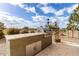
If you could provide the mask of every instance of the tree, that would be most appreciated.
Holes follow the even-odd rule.
[[[72,36],[73,38],[74,30],[77,30],[79,25],[79,4],[78,7],[74,10],[72,14],[70,15],[68,29],[69,27],[72,31]]]
[[[0,39],[4,38],[4,34],[2,30],[3,30],[4,26],[4,25],[1,21],[0,24]]]
[[[48,18],[47,21],[47,26],[49,31],[51,31],[55,29],[55,25],[51,24],[50,23]]]
[[[71,30],[72,30],[72,39],[74,36],[74,32],[76,25],[76,20],[77,18],[76,11],[75,9],[71,15],[70,15],[68,27],[67,28]]]
[[[56,28],[55,27],[55,26],[50,24],[49,23],[48,28],[50,31]]]
[[[30,29],[28,27],[24,27],[23,29]]]
[[[76,7],[74,14],[75,12],[74,19],[75,17],[74,21],[76,25],[75,28],[78,32],[78,38],[79,36],[79,29],[78,31],[79,27],[79,4],[77,8]]]
[[[4,29],[4,25],[1,21],[0,23],[0,30],[3,30]]]
[[[76,27],[76,28],[78,32],[78,39],[79,37],[79,4],[78,7],[76,9],[76,18],[78,19],[75,20],[77,24]]]

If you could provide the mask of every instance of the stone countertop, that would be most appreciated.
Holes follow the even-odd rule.
[[[12,40],[25,37],[33,36],[38,35],[45,34],[47,33],[28,33],[26,34],[21,34],[9,35],[5,35],[6,40]]]

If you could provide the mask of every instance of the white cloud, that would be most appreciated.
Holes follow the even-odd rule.
[[[21,3],[16,3],[12,2],[9,4],[16,5],[20,4]]]
[[[27,4],[25,8],[23,4],[18,4],[18,6],[24,9],[25,10],[27,11],[25,12],[29,12],[36,13],[36,11],[35,7],[28,7]]]
[[[49,4],[47,3],[39,3],[37,6],[37,7],[46,6]]]
[[[40,7],[43,11],[45,14],[50,13],[56,14],[54,15],[57,16],[64,15],[64,11],[67,11],[69,14],[73,12],[72,11],[79,5],[77,4],[75,4],[69,7],[64,7],[63,9],[57,10],[54,8],[50,6],[47,6],[47,3],[45,6],[41,7]]]
[[[79,5],[77,4],[75,4],[70,7],[66,8],[66,10],[69,14],[73,12],[72,11]]]
[[[29,12],[36,13],[35,7],[25,7],[24,10],[25,8],[26,12]]]
[[[53,13],[57,11],[56,10],[50,6],[49,7],[47,6],[43,7],[41,7],[41,8],[45,14],[49,13]]]
[[[37,15],[32,17],[33,19],[33,21],[38,21],[42,22],[46,20],[48,17],[44,16]]]
[[[0,11],[0,15],[3,14],[9,15],[11,13]]]
[[[55,12],[54,12],[56,16],[64,15],[64,10],[66,12],[67,11],[70,15],[72,13],[74,9],[77,9],[75,8],[79,5],[77,4],[75,4],[69,7],[66,7]]]
[[[61,21],[63,21],[69,18],[69,16],[64,17],[66,16],[59,16],[61,17],[56,17]]]
[[[18,6],[24,9],[25,10],[27,11],[25,12],[31,13],[29,12],[36,13],[36,11],[35,7],[28,7],[27,4],[25,8],[23,4],[19,4]]]
[[[47,23],[46,19],[47,21],[48,17],[41,15],[35,15],[37,16],[33,16],[32,18],[35,23],[37,26],[38,27],[43,26]]]
[[[11,15],[7,12],[0,11],[0,21],[3,22],[8,21],[6,19],[8,18],[5,18],[9,15]]]
[[[21,28],[25,26],[32,27],[33,24],[32,21],[26,20],[25,19],[14,16],[9,15],[9,13],[8,12],[4,12],[0,11],[0,21],[3,22],[5,27],[12,27],[17,28]]]
[[[69,16],[64,17],[66,16],[56,16],[54,17],[49,17],[50,21],[51,22],[49,23],[54,25],[54,22],[56,22],[60,25],[58,26],[62,28],[65,27],[66,27],[66,24],[67,26]],[[49,18],[48,17],[39,15],[35,16],[32,17],[34,22],[40,23],[40,25],[38,23],[38,27],[39,26],[42,25],[43,27],[46,23],[47,21],[45,20]]]
[[[28,6],[21,3],[9,3],[16,6],[20,6],[19,7],[24,9],[25,10],[27,11],[25,12],[29,12],[36,13],[35,7],[28,7]],[[27,7],[24,7],[25,6]]]
[[[50,6],[47,6],[47,5],[43,7],[39,7],[42,9],[45,14],[50,13],[55,14],[57,16],[64,15],[64,11],[67,9],[64,8],[57,11],[56,9]]]
[[[62,9],[61,9],[55,12],[56,17],[57,16],[64,15],[64,11],[67,9],[64,8]]]
[[[24,5],[23,4],[19,4],[17,5],[21,8],[24,8]]]
[[[65,17],[58,17],[59,21],[59,24],[60,28],[63,28],[67,26],[68,22],[69,18],[68,20],[69,16]]]
[[[47,3],[40,3],[39,5],[47,6],[49,4]]]
[[[75,4],[69,7],[64,8],[57,11],[56,9],[50,6],[46,6],[49,4],[47,3],[41,3],[36,6],[39,7],[40,7],[46,15],[48,13],[54,13],[56,16],[63,15],[65,10],[66,11],[69,13],[69,14],[73,12],[72,11],[79,5],[77,4]],[[31,12],[36,13],[35,7],[27,7],[29,6],[25,7],[24,6],[22,3],[11,3],[9,4],[16,5],[17,5],[22,8],[26,10],[26,12]],[[42,7],[40,6],[43,5]]]
[[[30,27],[39,26],[43,24],[44,25],[46,21],[46,20],[48,17],[41,15],[43,16],[38,15],[32,17],[34,22],[34,23],[31,21],[25,20],[25,19],[14,16],[11,16],[8,12],[4,12],[0,11],[0,21],[4,22],[5,23],[15,24],[16,22],[17,26],[19,27],[24,26],[27,26],[28,25]],[[62,24],[65,24],[65,26],[68,22],[68,17],[70,16],[65,17],[63,16],[59,17],[60,15],[64,15],[64,11],[67,11],[69,14],[73,12],[72,11],[79,5],[77,4],[75,4],[69,7],[66,7],[57,11],[56,9],[50,6],[47,6],[47,4],[40,4],[44,6],[40,7],[43,11],[45,14],[50,13],[56,14],[55,15],[55,17],[50,17],[52,23],[56,21],[57,21],[61,24],[59,25],[63,27],[64,25]],[[29,12],[30,14],[30,12],[38,14],[36,12],[36,11],[35,7],[27,7],[29,6],[24,7],[24,5],[19,3],[12,3],[13,5],[17,5],[25,10],[27,11],[25,12]],[[19,24],[19,25],[18,26],[18,24]],[[26,25],[26,24],[27,24],[27,25]],[[15,25],[15,26],[16,26],[16,25]]]
[[[42,21],[44,19],[44,16],[37,16],[32,18],[34,18],[33,21],[31,21],[26,19],[26,20],[22,18],[16,17],[16,16],[11,16],[8,12],[2,12],[2,11],[0,11],[0,21],[3,22],[5,27],[7,27],[7,28],[13,28],[14,27],[14,28],[21,28],[25,26],[27,26],[27,27],[36,28],[36,27],[39,27],[40,24],[38,21],[36,21],[37,18],[38,20]],[[40,17],[42,17],[40,18]],[[41,18],[42,18],[42,19]],[[43,21],[44,22],[44,21]]]
[[[14,2],[10,3],[11,5],[18,6],[21,8],[24,8],[24,5],[21,3],[12,3]]]
[[[53,24],[55,23],[53,22],[57,22],[58,23],[60,28],[66,27],[66,24],[67,26],[69,16],[65,17],[64,16],[60,16],[58,17],[50,17],[52,25]]]
[[[77,4],[75,4],[69,7],[64,8],[54,12],[55,16],[56,17],[52,17],[49,19],[53,19],[51,21],[53,24],[56,20],[59,24],[59,25],[61,28],[66,27],[67,23],[68,25],[68,20],[69,16],[65,16],[67,17],[63,16],[64,15],[64,11],[67,11],[70,15],[72,13],[74,9],[79,5]],[[62,16],[60,16],[61,14]]]

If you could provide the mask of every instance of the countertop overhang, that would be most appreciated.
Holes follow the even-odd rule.
[[[21,34],[9,35],[5,35],[6,40],[12,40],[20,38],[33,36],[42,35],[47,33],[28,33],[26,34]]]

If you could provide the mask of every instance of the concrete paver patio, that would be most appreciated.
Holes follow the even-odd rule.
[[[78,56],[79,54],[79,46],[77,47],[78,46],[69,45],[65,43],[55,43],[57,44],[53,44],[48,47],[36,55],[37,56]]]
[[[62,37],[61,38],[61,43],[55,43],[53,39],[52,41],[53,43],[51,44],[53,45],[51,45],[42,51],[37,54],[36,56],[79,56],[79,39],[74,38]],[[53,38],[54,40],[54,37]]]

